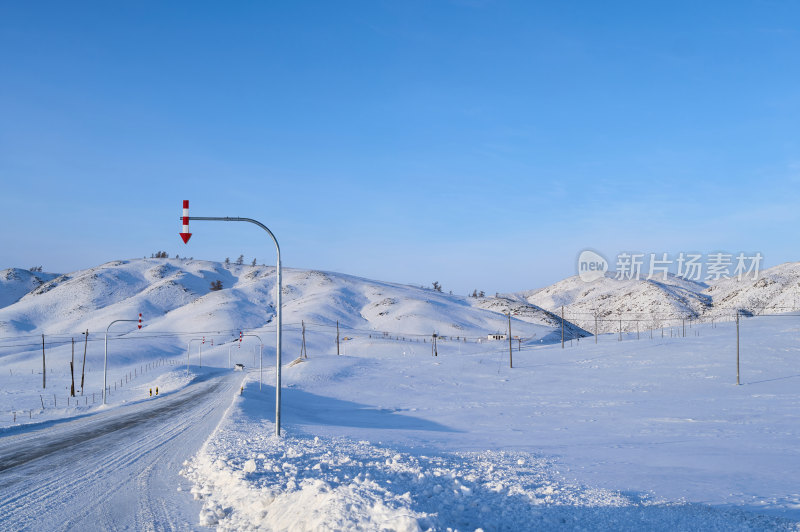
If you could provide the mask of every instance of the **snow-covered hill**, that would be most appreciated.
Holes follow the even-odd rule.
[[[100,266],[51,278],[39,285],[20,273],[10,277],[3,294],[26,294],[21,297],[6,297],[13,302],[0,308],[0,336],[13,336],[31,334],[71,334],[82,330],[103,331],[112,320],[136,317],[140,311],[145,317],[145,329],[171,332],[255,330],[270,325],[275,317],[274,297],[275,267],[229,265],[208,261],[181,259],[134,259],[107,263]],[[312,326],[340,326],[343,330],[372,331],[394,335],[429,337],[433,334],[449,337],[484,337],[492,333],[504,333],[509,325],[503,313],[509,306],[492,298],[468,298],[405,285],[369,280],[345,274],[297,269],[283,269],[283,322],[290,326],[304,322]],[[527,339],[542,339],[554,334],[560,323],[550,314],[534,307],[514,303],[520,315],[512,318],[512,333]],[[222,290],[211,290],[211,282],[222,282]],[[577,330],[570,326],[568,335]]]
[[[563,305],[566,319],[589,331],[594,332],[596,315],[598,319],[598,329],[600,333],[618,331],[619,319],[623,319],[622,328],[627,331],[636,330],[637,320],[641,329],[658,328],[681,316],[696,318],[704,313],[711,303],[711,296],[705,293],[706,286],[670,274],[665,280],[617,280],[612,271],[604,277],[592,282],[585,282],[577,276],[573,276],[541,289],[518,293],[512,296],[529,303],[559,314]]]
[[[0,271],[0,308],[7,306],[17,301],[25,295],[39,287],[46,282],[58,276],[56,274],[37,272],[16,268],[9,268],[4,270]]]
[[[451,295],[419,287],[371,280],[345,274],[298,269],[284,269],[284,324],[296,326],[302,321],[311,326],[334,327],[338,321],[343,331],[373,331],[398,336],[428,337],[435,333],[447,337],[482,337],[494,333],[506,333],[508,325],[505,313],[512,312],[512,334],[527,339],[551,341],[560,339],[562,305],[566,319],[565,338],[594,334],[596,315],[598,332],[616,332],[621,327],[626,332],[679,324],[681,319],[726,319],[739,307],[755,314],[784,312],[798,308],[800,297],[800,263],[787,263],[762,271],[757,281],[725,279],[709,286],[670,275],[664,280],[617,280],[612,273],[588,284],[575,275],[544,288],[495,297],[474,298]],[[39,334],[73,334],[81,330],[102,331],[114,319],[135,317],[141,311],[150,330],[169,331],[230,331],[258,329],[271,324],[275,316],[274,299],[275,268],[266,266],[225,265],[217,262],[185,259],[135,259],[113,262],[63,275],[8,268],[0,273],[0,337]],[[211,282],[222,282],[222,290],[211,290]]]
[[[613,272],[608,272],[604,277],[592,282],[584,282],[577,276],[572,276],[547,287],[508,295],[509,299],[530,304],[559,316],[563,304],[566,320],[592,333],[595,329],[595,316],[598,316],[597,328],[600,333],[618,331],[621,323],[622,330],[629,332],[680,324],[682,318],[689,320],[732,320],[737,308],[749,314],[772,314],[792,311],[800,309],[800,262],[782,264],[759,272],[758,279],[722,279],[710,285],[692,281],[670,274],[663,280],[617,280]]]
[[[723,279],[711,286],[704,292],[713,299],[713,307],[706,312],[713,316],[730,316],[737,308],[753,314],[771,314],[787,312],[797,310],[800,303],[800,263],[794,262],[779,265],[760,272],[758,280],[748,279]]]

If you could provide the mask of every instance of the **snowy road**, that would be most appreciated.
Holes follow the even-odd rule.
[[[200,506],[187,491],[177,491],[183,480],[178,474],[184,460],[191,458],[214,429],[231,401],[243,378],[241,373],[209,371],[180,391],[153,399],[58,423],[46,423],[29,430],[7,434],[0,441],[0,530],[49,530],[188,529],[196,522]]]

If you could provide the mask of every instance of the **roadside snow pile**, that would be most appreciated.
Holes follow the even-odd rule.
[[[252,403],[264,404],[258,398],[250,399],[247,387],[243,397],[237,397],[229,414],[194,459],[184,463],[182,474],[193,483],[192,494],[204,502],[198,523],[222,530],[519,530],[523,529],[668,530],[751,530],[756,529],[797,530],[796,523],[737,511],[720,510],[703,506],[652,500],[644,495],[623,494],[611,490],[590,488],[566,481],[553,461],[527,453],[500,451],[440,453],[402,451],[366,441],[298,435],[275,438],[273,423],[253,415]]]

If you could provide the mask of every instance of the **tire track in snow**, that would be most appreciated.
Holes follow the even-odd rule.
[[[136,404],[5,438],[0,443],[0,511],[4,518],[0,529],[79,529],[94,528],[115,529],[133,526],[137,529],[186,529],[195,517],[198,503],[191,500],[189,494],[176,491],[181,479],[176,475],[184,459],[189,458],[214,428],[233,397],[234,383],[241,375],[213,376],[197,381],[185,389],[154,401]]]

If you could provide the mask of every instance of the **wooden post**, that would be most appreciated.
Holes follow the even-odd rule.
[[[337,331],[336,338],[336,343],[337,351],[337,355],[340,355],[340,351],[339,334],[339,323],[337,319],[336,326]]]
[[[685,319],[686,318],[682,318],[682,336],[684,337],[686,336]]]
[[[45,341],[44,334],[42,334],[42,352],[43,356],[42,360],[43,364],[43,389],[46,389],[46,372],[45,351]]]
[[[737,308],[736,313],[736,361],[737,381],[737,385],[740,385],[740,357],[739,322],[739,311]]]
[[[86,356],[88,340],[88,328],[85,333],[85,346],[84,350],[83,363],[81,381],[81,395],[85,394],[84,393],[84,384],[85,368]]]
[[[564,347],[564,307],[562,304],[561,311],[561,344],[562,350]]]
[[[597,345],[598,341],[598,317],[596,313],[595,313],[594,319],[595,317],[595,342]]]
[[[70,395],[75,398],[75,390],[74,367],[74,338],[71,338],[72,353],[72,357],[70,362],[71,378],[71,386]]]
[[[509,356],[509,360],[510,368],[513,368],[512,342],[511,331],[511,321],[510,319],[511,313],[509,309],[508,316],[508,334]]]
[[[617,341],[622,341],[622,333],[621,322],[621,318],[619,321],[619,340]]]
[[[308,358],[307,355],[305,337],[305,329],[304,320],[301,320],[302,330],[302,337],[301,354],[300,354],[302,358]]]
[[[639,323],[638,319],[637,318],[636,322],[637,328],[637,340],[641,339],[640,338]]]

